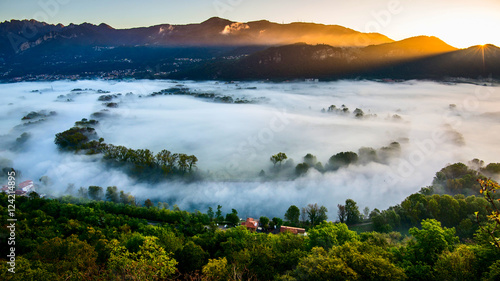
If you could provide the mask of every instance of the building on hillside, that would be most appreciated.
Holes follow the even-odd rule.
[[[241,225],[245,226],[248,230],[252,232],[256,232],[258,228],[259,222],[260,221],[257,221],[252,218],[247,218],[245,222],[241,222]]]
[[[22,190],[15,190],[14,194],[17,196],[27,196],[27,192]]]
[[[293,234],[307,235],[305,233],[305,229],[301,228],[292,227],[286,226],[281,226],[280,231],[280,233],[289,232]]]
[[[10,189],[8,185],[3,185],[1,189],[1,192],[5,193],[9,193],[10,191]]]
[[[35,187],[32,180],[27,180],[23,182],[22,182],[18,185],[19,189],[25,192],[26,193],[30,193],[35,191]]]

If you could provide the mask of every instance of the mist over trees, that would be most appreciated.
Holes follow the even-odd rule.
[[[156,154],[148,149],[133,149],[122,146],[118,146],[104,143],[103,137],[96,140],[98,137],[94,127],[100,122],[92,119],[85,119],[75,122],[75,126],[63,132],[56,134],[54,143],[63,151],[72,151],[76,153],[83,152],[88,155],[97,154],[102,154],[102,159],[112,166],[124,167],[131,175],[152,181],[173,177],[184,176],[184,178],[188,178],[192,177],[198,161],[197,156],[180,153],[173,153],[168,150],[164,149]],[[93,192],[90,196],[94,196]]]
[[[203,280],[360,280],[497,280],[500,276],[499,264],[500,256],[500,220],[498,216],[498,196],[495,191],[500,189],[496,182],[479,180],[479,196],[432,194],[432,188],[427,188],[406,198],[401,204],[383,211],[373,210],[368,221],[374,229],[361,230],[362,225],[327,222],[327,209],[317,204],[309,204],[301,210],[292,204],[284,215],[286,222],[276,218],[259,217],[263,232],[252,232],[239,224],[240,220],[236,208],[223,216],[221,204],[207,209],[207,213],[182,211],[174,205],[171,210],[159,201],[157,207],[152,200],[146,199],[142,206],[122,200],[125,193],[114,186],[107,187],[91,186],[77,190],[85,199],[69,196],[53,199],[44,199],[34,195],[15,199],[20,208],[16,212],[17,223],[16,242],[16,273],[13,278],[8,274],[6,261],[1,263],[0,278],[8,280],[83,280],[126,280],[133,278],[144,280],[191,280],[195,278]],[[355,201],[348,198],[343,205],[338,204],[338,217],[350,223],[361,222],[363,218]],[[281,224],[304,226],[308,236],[285,233],[271,235],[269,230],[279,228]],[[0,209],[6,210],[8,202],[6,194],[0,193]],[[219,229],[218,223],[228,224],[227,228]],[[1,244],[0,250],[7,251],[6,244]],[[454,164],[447,167],[462,167]]]

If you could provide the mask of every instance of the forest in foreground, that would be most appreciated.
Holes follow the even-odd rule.
[[[5,280],[498,280],[500,276],[500,212],[496,195],[499,185],[461,163],[455,163],[444,168],[436,174],[433,185],[407,197],[402,203],[385,210],[359,211],[355,201],[348,199],[345,205],[338,204],[337,217],[328,219],[326,207],[310,204],[301,210],[293,204],[284,215],[285,219],[260,217],[260,232],[252,232],[240,225],[237,209],[223,216],[220,205],[215,211],[210,207],[206,213],[184,211],[160,202],[154,203],[148,199],[142,204],[137,203],[134,197],[114,187],[107,187],[105,194],[101,187],[91,186],[79,197],[66,196],[55,199],[40,198],[34,191],[27,197],[15,197],[15,201],[5,193],[0,193],[0,213],[5,223],[12,214],[12,206],[15,202],[15,231],[8,222],[1,229],[1,252],[11,254],[2,257],[0,279]],[[297,235],[290,232],[275,234],[282,224],[306,228],[307,235]],[[497,163],[479,169],[485,173],[494,171]],[[463,193],[472,193],[477,193],[466,197]],[[12,248],[15,256],[13,264]]]

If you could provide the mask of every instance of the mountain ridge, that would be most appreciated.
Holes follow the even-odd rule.
[[[81,24],[58,25],[32,20],[13,20],[0,23],[0,55],[6,56],[26,50],[12,43],[17,39],[17,43],[29,43],[25,46],[30,46],[32,42],[44,37],[51,32],[50,40],[84,37],[89,38],[87,43],[99,44],[109,46],[133,46],[137,45],[168,46],[216,46],[281,45],[299,42],[305,42],[311,44],[323,43],[335,46],[364,46],[392,42],[393,40],[384,35],[377,33],[363,33],[337,25],[327,25],[311,23],[299,23],[281,24],[263,20],[244,23],[232,21],[217,17],[212,17],[200,23],[174,25],[170,24],[160,24],[147,27],[141,27],[121,29],[116,29],[105,23],[97,25],[85,22]]]
[[[465,49],[458,49],[433,36],[417,36],[395,41],[382,34],[360,32],[340,26],[298,22],[286,24],[274,23],[266,20],[250,21],[245,23],[232,21],[217,17],[212,17],[200,23],[178,25],[164,24],[126,29],[116,29],[103,22],[98,25],[90,23],[57,25],[31,20],[13,20],[0,23],[0,80],[13,79],[26,79],[39,76],[44,77],[103,77],[116,78],[129,77],[138,78],[247,80],[252,79],[288,79],[315,78],[328,79],[396,77],[403,79],[453,77],[461,76],[473,78],[490,74],[494,77],[500,77],[500,49],[494,45],[475,46]]]

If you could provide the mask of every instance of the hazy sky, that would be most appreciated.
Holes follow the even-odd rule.
[[[25,0],[9,1],[1,0],[0,5],[0,21],[15,19],[33,18],[50,22],[63,24],[88,22],[96,24],[105,22],[116,28],[123,28],[154,25],[164,23],[176,24],[197,23],[216,16],[243,22],[264,19],[281,23],[300,21],[342,25],[362,32],[377,31],[397,40],[419,35],[431,35],[436,36],[457,47],[467,47],[473,45],[491,43],[500,46],[500,33],[495,31],[500,24],[500,0],[370,0],[313,0],[309,1],[299,0],[196,0],[182,1],[160,0],[145,0],[141,1],[129,0],[114,1],[108,0]]]

